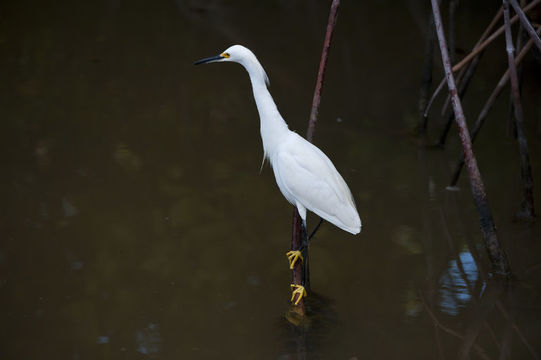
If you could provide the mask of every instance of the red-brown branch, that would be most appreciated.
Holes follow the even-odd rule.
[[[315,124],[317,120],[321,98],[322,88],[329,51],[335,26],[340,2],[340,0],[333,0],[330,11],[327,27],[318,73],[313,99],[306,139],[312,143],[315,130]]]
[[[307,140],[312,142],[314,134],[321,98],[322,88],[329,51],[336,22],[338,11],[340,4],[340,0],[333,0],[331,6],[321,58],[314,93],[312,106],[309,121],[307,135]],[[292,242],[291,247],[292,250],[299,250],[301,247],[301,232],[302,228],[301,219],[295,207],[293,214]],[[302,275],[302,266],[299,260],[297,261],[292,271],[292,278],[293,284],[301,285],[303,282]],[[303,299],[301,299],[296,306],[298,314],[304,315],[305,311]],[[308,256],[303,260],[308,262]],[[309,278],[308,272],[305,276]],[[308,254],[308,248],[305,253]]]

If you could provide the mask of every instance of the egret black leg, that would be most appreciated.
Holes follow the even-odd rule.
[[[309,241],[313,236],[314,236],[321,225],[323,221],[323,218],[320,217],[320,220],[316,226],[313,230],[308,238]]]
[[[291,301],[296,303],[304,296],[306,296],[306,291],[310,291],[309,259],[308,246],[309,248],[309,240],[313,237],[323,221],[321,217],[320,220],[310,235],[309,237],[307,233],[306,221],[302,220],[300,235],[301,237],[300,242],[300,246],[298,250],[292,250],[287,252],[286,255],[289,261],[290,269],[294,269],[295,264],[299,259],[302,263],[301,272],[301,284],[291,284],[291,286],[294,290],[292,296]]]
[[[307,291],[310,289],[309,263],[308,252],[308,243],[309,239],[307,233],[306,225],[306,221],[304,220],[302,221],[301,238],[301,252],[304,259],[302,263],[302,284]]]

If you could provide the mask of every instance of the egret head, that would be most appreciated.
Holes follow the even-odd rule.
[[[195,62],[194,65],[205,64],[203,63],[220,62],[225,62],[227,61],[241,63],[241,64],[246,60],[253,58],[255,59],[255,55],[248,49],[240,45],[233,45],[222,52],[218,55],[211,57],[205,58]]]
[[[235,62],[243,65],[250,74],[255,73],[260,74],[264,82],[269,86],[269,81],[267,76],[264,70],[261,65],[252,51],[245,47],[240,45],[233,45],[228,48],[218,55],[211,57],[205,58],[195,62],[194,65],[216,62]]]

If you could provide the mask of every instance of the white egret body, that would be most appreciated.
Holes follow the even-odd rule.
[[[264,156],[269,160],[274,172],[277,184],[285,198],[296,207],[305,225],[306,221],[306,210],[311,211],[327,221],[352,234],[358,234],[361,229],[361,221],[357,212],[352,195],[346,183],[329,158],[317,147],[289,129],[286,123],[280,114],[267,87],[269,80],[263,68],[253,53],[248,49],[238,44],[230,47],[220,55],[198,61],[196,64],[212,62],[236,62],[242,65],[249,74],[257,107],[260,117],[260,128],[264,151]]]

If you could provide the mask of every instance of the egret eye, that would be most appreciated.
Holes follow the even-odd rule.
[[[224,58],[229,58],[230,56],[230,54],[226,52],[225,52],[221,54]]]

